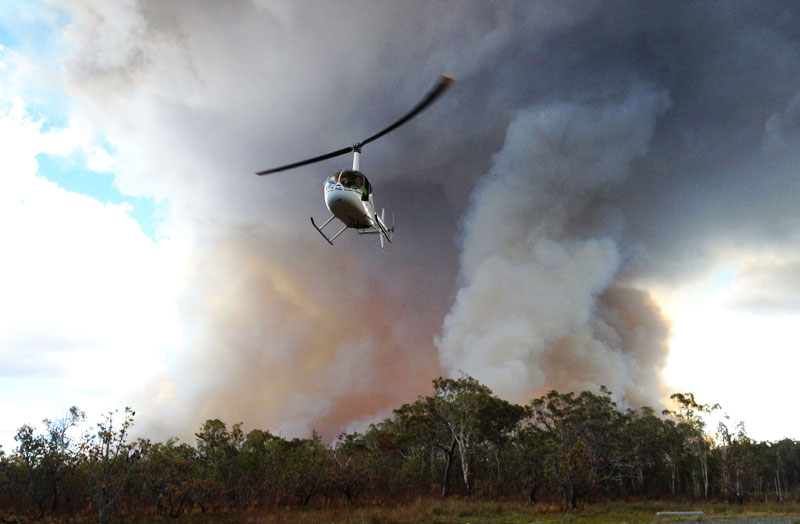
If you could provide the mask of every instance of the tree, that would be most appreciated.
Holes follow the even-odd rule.
[[[667,437],[667,423],[656,415],[653,409],[649,407],[644,407],[638,411],[628,411],[628,424],[625,434],[625,446],[631,450],[628,476],[630,480],[633,493],[639,495],[644,494],[653,496],[659,493],[662,488],[659,481],[667,467],[665,460],[669,451],[669,443]]]
[[[690,468],[694,489],[694,497],[700,496],[695,465],[699,465],[703,488],[704,497],[708,499],[710,482],[708,461],[713,441],[706,434],[704,416],[720,408],[720,404],[699,404],[692,393],[674,393],[669,397],[678,405],[676,410],[664,410],[662,413],[671,417],[677,425],[674,429],[673,455],[671,463],[673,468],[673,478],[675,478],[678,465],[677,462],[680,452],[677,445],[677,441],[681,441],[687,448],[693,460]]]
[[[487,453],[492,450],[509,434],[513,431],[524,415],[524,408],[509,403],[493,395],[492,391],[470,376],[463,376],[457,379],[438,378],[433,381],[434,395],[425,399],[425,410],[432,423],[447,432],[458,447],[464,485],[468,494],[472,492],[471,461],[474,456]]]
[[[718,435],[720,440],[723,470],[723,487],[730,503],[735,500],[738,504],[742,504],[744,500],[745,490],[744,484],[746,479],[754,444],[753,440],[748,437],[743,422],[739,422],[736,426],[735,432],[730,431],[726,424],[721,421],[718,427]]]
[[[576,508],[598,495],[608,498],[689,494],[727,497],[730,503],[744,503],[748,498],[788,500],[800,490],[800,443],[787,439],[777,442],[753,442],[741,423],[730,429],[727,421],[720,425],[714,443],[704,431],[703,415],[714,407],[701,404],[689,393],[673,395],[674,407],[661,418],[650,408],[619,410],[608,390],[563,394],[553,391],[534,400],[524,409],[501,401],[473,378],[436,379],[432,394],[398,408],[392,417],[371,426],[365,434],[344,434],[330,447],[316,433],[312,438],[287,440],[255,428],[245,436],[239,423],[229,427],[216,418],[202,424],[192,445],[170,439],[161,444],[144,438],[128,443],[134,412],[110,412],[76,443],[70,436],[84,415],[76,408],[60,419],[44,421],[46,432],[25,424],[16,435],[18,446],[8,457],[0,451],[0,520],[27,514],[33,519],[56,520],[66,515],[85,515],[96,509],[101,524],[115,515],[136,520],[185,516],[193,511],[215,512],[273,504],[304,506],[323,496],[326,503],[341,496],[347,505],[361,497],[378,503],[427,495],[441,487],[446,496],[450,480],[454,490],[489,497],[522,496],[534,505],[543,500],[560,501],[565,509]],[[449,475],[460,467],[462,475]]]
[[[450,478],[456,455],[457,440],[448,426],[440,422],[431,410],[429,398],[420,398],[413,403],[404,405],[394,411],[395,421],[386,421],[383,425],[384,430],[392,427],[395,431],[395,442],[400,445],[394,449],[408,461],[412,458],[413,449],[418,453],[429,449],[433,458],[440,454],[444,459],[444,465],[441,481],[441,497],[447,497],[450,492]]]
[[[333,447],[332,455],[334,466],[334,477],[332,481],[336,490],[340,492],[351,503],[362,491],[366,485],[368,477],[368,450],[363,435],[355,434],[342,434]]]
[[[139,454],[136,445],[127,442],[129,431],[133,423],[135,412],[126,406],[123,419],[119,426],[115,426],[114,418],[117,411],[109,411],[97,425],[98,431],[84,435],[81,448],[87,463],[86,481],[92,498],[97,508],[99,524],[106,524],[112,509],[118,500],[139,458]]]
[[[555,391],[532,401],[528,408],[530,423],[546,433],[553,453],[550,460],[550,470],[560,489],[564,507],[576,508],[578,501],[589,494],[592,488],[611,480],[621,480],[623,471],[630,468],[631,450],[623,446],[623,438],[627,425],[626,415],[619,411],[606,388],[601,387],[600,395],[585,391],[576,396],[572,393],[561,394]]]
[[[509,440],[504,448],[505,461],[509,466],[510,482],[519,487],[527,498],[530,505],[534,506],[537,501],[537,494],[549,483],[548,468],[548,458],[553,454],[552,443],[545,432],[532,425],[528,425],[520,430],[513,439]]]
[[[393,497],[400,491],[406,490],[412,492],[416,486],[424,485],[423,493],[428,494],[427,473],[435,476],[436,449],[429,445],[426,436],[426,431],[417,431],[422,427],[416,423],[423,420],[410,415],[408,411],[409,405],[406,405],[395,411],[395,419],[386,419],[379,423],[371,425],[363,438],[364,445],[367,452],[367,464],[369,481],[368,486],[375,493]],[[424,460],[430,456],[430,469]]]
[[[175,438],[170,438],[164,443],[152,443],[148,440],[139,440],[138,445],[141,455],[140,467],[138,469],[138,476],[143,484],[142,490],[149,494],[156,506],[156,513],[165,513],[173,518],[179,517],[194,504],[198,495],[198,489],[201,479],[200,468],[194,448],[185,443],[179,443]]]
[[[48,510],[54,514],[59,508],[61,484],[66,470],[74,467],[77,459],[77,452],[68,434],[69,430],[76,426],[85,419],[85,414],[73,405],[65,416],[56,420],[44,419],[45,434],[35,434],[33,426],[23,424],[14,439],[19,443],[17,454],[26,474],[31,507],[36,508],[37,518],[42,518]]]
[[[246,489],[248,493],[239,496],[243,499],[248,500],[252,503],[268,506],[274,502],[279,482],[280,469],[284,466],[281,463],[280,448],[282,439],[266,431],[255,429],[248,433],[241,447],[239,454],[239,467],[242,475],[243,485],[242,491]]]
[[[52,420],[46,419],[43,422],[46,428],[47,434],[45,463],[46,473],[52,494],[52,510],[55,514],[58,509],[60,487],[65,470],[75,467],[78,457],[78,453],[74,443],[68,434],[69,430],[76,427],[85,420],[85,413],[73,405],[66,415],[59,419]]]
[[[242,423],[234,424],[229,432],[224,422],[218,419],[212,419],[206,421],[195,435],[198,458],[203,467],[203,478],[208,480],[207,485],[210,493],[216,492],[217,487],[213,484],[218,483],[226,495],[229,505],[234,502],[236,494],[235,488],[240,476],[238,457],[242,445],[244,441],[244,435],[241,428]]]
[[[296,439],[281,442],[281,452],[285,460],[285,466],[281,472],[280,485],[302,506],[307,506],[314,496],[320,493],[332,470],[332,460],[327,447],[323,444],[319,435],[314,433],[311,439]]]
[[[800,443],[789,439],[783,439],[770,445],[768,451],[768,470],[764,472],[766,483],[774,487],[775,497],[779,502],[783,502],[785,497],[793,488],[797,490],[798,482],[798,475],[800,475]]]

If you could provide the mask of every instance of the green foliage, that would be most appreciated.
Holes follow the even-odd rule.
[[[241,422],[230,427],[218,419],[207,420],[199,427],[193,444],[129,439],[134,412],[110,412],[80,438],[72,438],[85,417],[76,407],[60,419],[44,421],[44,432],[25,424],[16,435],[17,447],[9,456],[0,451],[0,520],[88,520],[92,514],[99,521],[159,522],[177,519],[186,522],[485,522],[557,522],[567,511],[577,522],[647,522],[658,509],[647,504],[625,506],[624,512],[608,501],[658,497],[669,509],[692,509],[715,502],[708,512],[748,514],[756,501],[772,509],[795,508],[800,501],[800,442],[787,439],[777,442],[756,442],[747,435],[744,425],[720,424],[714,435],[706,432],[705,416],[719,407],[700,403],[689,393],[673,395],[674,408],[659,415],[651,408],[620,410],[609,390],[574,393],[550,392],[521,407],[502,400],[472,377],[434,379],[432,393],[395,410],[392,416],[363,432],[344,434],[328,445],[318,435],[288,440],[257,428],[245,434]]]
[[[600,395],[585,391],[576,396],[572,393],[563,394],[553,391],[540,398],[533,400],[528,409],[530,425],[528,431],[534,433],[540,432],[544,445],[549,451],[545,470],[554,482],[564,508],[570,507],[574,509],[601,485],[619,483],[630,472],[634,459],[633,451],[627,444],[625,437],[631,423],[631,414],[619,411],[608,390],[601,388]]]
[[[31,425],[22,425],[14,439],[18,442],[18,447],[9,464],[4,467],[8,478],[22,488],[28,505],[28,513],[37,518],[43,518],[47,513],[54,514],[58,513],[65,501],[64,486],[69,478],[74,475],[77,451],[75,441],[69,436],[70,431],[85,419],[85,414],[73,406],[64,417],[54,420],[44,419],[45,433],[37,434]]]
[[[148,501],[149,505],[155,504],[157,513],[165,514],[173,518],[179,517],[194,504],[200,493],[201,466],[194,448],[186,444],[179,444],[176,439],[170,439],[163,443],[152,443],[147,440],[139,440],[138,447],[142,456],[139,473],[135,478],[139,488],[139,497]]]
[[[135,412],[126,406],[122,422],[117,426],[115,422],[116,411],[108,412],[97,425],[97,431],[85,433],[81,445],[81,454],[85,456],[86,468],[86,482],[92,499],[96,507],[99,524],[105,524],[127,483],[128,479],[140,457],[136,444],[128,443],[127,438],[132,425]]]
[[[490,389],[468,375],[455,379],[436,378],[433,382],[435,395],[421,399],[407,409],[401,408],[398,415],[406,417],[406,427],[411,427],[418,439],[442,451],[447,460],[443,482],[443,495],[447,495],[450,469],[453,463],[456,447],[461,468],[463,484],[468,495],[473,491],[473,462],[484,458],[495,451],[516,428],[524,413],[524,409],[496,397]]]

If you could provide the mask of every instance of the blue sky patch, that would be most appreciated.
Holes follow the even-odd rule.
[[[159,226],[166,214],[167,209],[165,204],[157,203],[152,198],[134,197],[121,193],[114,185],[114,177],[113,173],[89,171],[86,165],[86,156],[79,152],[75,152],[66,156],[42,154],[37,155],[37,161],[39,165],[39,175],[57,184],[64,189],[68,191],[88,196],[104,204],[109,204],[119,205],[126,202],[133,208],[128,213],[139,225],[142,230],[152,241],[160,239]]]
[[[59,40],[59,32],[70,22],[66,12],[37,0],[5,0],[0,3],[0,46],[19,54],[29,61],[48,71],[59,71],[64,51],[63,45]],[[37,155],[40,175],[68,191],[88,196],[102,203],[118,205],[126,203],[132,208],[128,213],[138,224],[142,231],[153,241],[160,238],[159,227],[167,211],[166,204],[157,204],[153,199],[124,195],[114,185],[114,173],[100,173],[88,170],[86,152],[76,151],[66,156],[42,154]],[[32,120],[40,123],[40,133],[54,132],[68,127],[73,102],[59,80],[34,77],[4,93],[8,98],[0,100],[0,108],[10,105],[10,96],[23,96],[26,111]],[[8,80],[15,71],[0,69],[0,82]],[[102,144],[108,152],[113,150],[106,144]],[[0,62],[4,54],[0,48]]]
[[[67,126],[71,104],[71,100],[64,88],[58,75],[48,77],[34,75],[26,80],[23,85],[9,83],[17,72],[13,60],[9,59],[11,52],[15,53],[44,71],[56,72],[60,70],[65,47],[59,40],[59,32],[70,22],[64,11],[35,0],[3,0],[0,4],[0,62],[5,62],[6,69],[0,69],[0,82],[6,82],[6,89],[3,93],[8,99],[0,101],[5,106],[13,96],[23,96],[26,109],[33,119],[42,121],[42,133]]]
[[[61,44],[54,38],[54,34],[69,23],[69,18],[65,12],[55,7],[44,4],[41,0],[3,0],[0,4],[0,44],[23,53],[34,51],[39,58],[55,58],[60,54]]]

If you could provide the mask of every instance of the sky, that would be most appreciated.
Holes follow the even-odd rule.
[[[800,10],[796,2],[575,2],[174,0],[10,0],[0,4],[0,342],[0,444],[11,453],[18,427],[61,416],[74,404],[96,421],[104,411],[130,406],[136,411],[136,430],[151,438],[190,441],[202,422],[212,417],[289,437],[363,430],[404,403],[431,392],[433,378],[469,374],[509,401],[524,403],[550,390],[577,391],[607,386],[622,407],[666,406],[672,392],[693,392],[700,402],[719,403],[731,421],[744,421],[751,437],[762,440],[800,437],[792,387],[800,361]],[[393,244],[383,253],[374,237],[346,233],[329,247],[307,220],[327,218],[321,183],[331,173],[351,165],[347,156],[262,178],[254,172],[346,147],[387,126],[420,100],[441,74],[456,79],[444,97],[411,122],[363,149],[360,166],[372,183],[376,204],[397,220]]]

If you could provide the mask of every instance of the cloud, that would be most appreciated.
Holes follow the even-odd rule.
[[[738,273],[732,283],[730,293],[726,300],[727,306],[734,310],[762,313],[791,313],[800,311],[800,259],[788,253],[781,254],[766,254],[756,257],[750,256],[744,266]]]
[[[136,396],[136,405],[153,407],[148,425],[184,436],[207,417],[221,417],[298,435],[315,428],[332,437],[353,421],[383,412],[425,390],[440,371],[432,341],[452,293],[452,248],[457,218],[441,183],[429,183],[435,168],[419,169],[413,149],[387,155],[378,145],[365,152],[361,162],[376,188],[377,204],[394,213],[405,235],[396,239],[391,256],[380,252],[375,238],[343,237],[332,250],[308,225],[308,215],[323,215],[321,181],[338,163],[264,179],[253,176],[253,171],[346,145],[386,125],[417,102],[438,74],[449,72],[430,66],[431,75],[414,74],[414,85],[404,85],[398,76],[381,73],[374,82],[352,82],[352,78],[372,78],[379,59],[373,48],[384,47],[384,33],[367,21],[375,17],[384,28],[396,11],[363,6],[364,30],[356,33],[335,31],[330,19],[348,18],[339,8],[299,9],[293,5],[193,4],[191,9],[134,2],[115,9],[81,2],[63,38],[69,43],[65,72],[73,93],[85,100],[82,111],[100,121],[113,152],[113,168],[122,192],[170,200],[169,234],[189,241],[187,286],[180,309],[186,343],[183,354]],[[397,38],[411,42],[417,35],[413,20],[398,16]],[[142,36],[104,38],[105,30],[84,27],[97,21]],[[99,61],[107,53],[120,55],[116,61]],[[458,16],[475,17],[468,9]]]
[[[800,139],[800,90],[791,97],[784,110],[773,114],[767,120],[765,126],[764,142],[763,145],[765,150],[770,151],[779,151],[786,148],[796,146]]]
[[[85,87],[98,94],[122,89],[138,80],[138,73],[146,69],[157,46],[148,30],[138,0],[124,0],[113,4],[87,1],[56,1],[52,4],[68,11],[70,15],[70,23],[64,28],[61,37],[69,46],[70,55],[65,58],[65,65],[74,81],[81,82],[88,81]]]
[[[4,393],[3,411],[15,415],[9,422],[18,426],[78,404],[90,411],[114,406],[144,378],[162,369],[164,355],[181,345],[175,300],[180,286],[180,267],[175,264],[177,246],[168,242],[152,243],[129,215],[126,205],[103,204],[86,196],[67,191],[38,174],[37,154],[65,155],[90,149],[84,133],[74,127],[43,129],[44,121],[31,116],[23,100],[17,98],[9,108],[0,110],[0,142],[15,145],[5,151],[2,159],[4,176],[0,196],[0,232],[4,246],[0,269],[0,286],[4,291],[0,307],[0,355],[4,363],[1,380]],[[21,397],[29,410],[22,412],[8,403],[18,404]]]
[[[427,391],[432,377],[464,367],[511,397],[545,387],[576,388],[604,383],[632,403],[654,401],[668,330],[650,292],[704,274],[722,249],[736,243],[744,251],[782,247],[797,240],[797,151],[772,143],[791,144],[793,100],[798,90],[798,9],[790,2],[735,6],[591,3],[463,3],[444,11],[435,4],[274,2],[107,2],[55,1],[67,21],[58,44],[62,68],[27,67],[40,86],[68,86],[71,115],[94,166],[112,170],[120,192],[170,203],[163,233],[185,247],[163,259],[187,264],[178,311],[184,346],[133,398],[163,435],[190,431],[206,417],[220,417],[299,435],[317,427],[330,435]],[[323,218],[321,179],[350,162],[345,158],[264,179],[252,172],[344,147],[380,129],[410,108],[441,73],[458,80],[446,96],[413,122],[365,149],[361,164],[376,189],[376,201],[396,215],[398,230],[390,255],[377,250],[374,239],[345,235],[330,249],[309,226],[307,217]],[[123,250],[145,244],[123,235]]]

